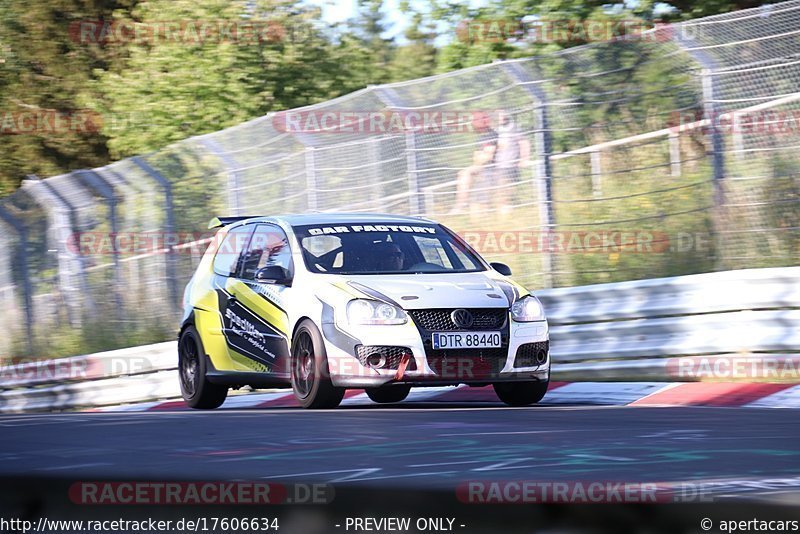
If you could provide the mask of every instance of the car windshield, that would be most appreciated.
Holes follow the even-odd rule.
[[[301,246],[306,266],[311,272],[320,273],[356,275],[361,274],[459,273],[481,271],[486,270],[480,259],[461,240],[439,225],[431,224],[397,225],[377,222],[373,223],[349,223],[330,225],[307,225],[293,227]]]

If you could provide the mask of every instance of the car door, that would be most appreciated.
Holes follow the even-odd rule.
[[[258,224],[240,261],[238,276],[229,280],[227,288],[232,298],[228,309],[232,319],[237,324],[232,349],[255,363],[255,370],[270,373],[286,373],[289,353],[289,323],[284,303],[291,288],[283,283],[273,283],[256,280],[256,275],[260,269],[272,266],[282,267],[288,280],[293,277],[294,269],[288,237],[280,227],[270,224]]]
[[[214,276],[213,287],[217,298],[222,330],[228,355],[232,360],[245,367],[251,367],[248,360],[235,352],[237,346],[241,345],[240,334],[240,327],[236,307],[235,299],[230,290],[231,281],[237,279],[241,271],[243,259],[255,229],[254,223],[230,229],[227,233],[217,249],[213,265]]]

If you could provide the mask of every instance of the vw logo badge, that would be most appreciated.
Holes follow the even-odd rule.
[[[472,313],[465,309],[455,309],[451,314],[451,318],[456,327],[463,328],[469,328],[473,325],[474,319]]]

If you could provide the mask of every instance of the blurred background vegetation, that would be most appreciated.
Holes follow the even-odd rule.
[[[624,3],[519,0],[473,1],[469,6],[429,0],[390,4],[381,0],[334,5],[353,16],[331,24],[330,6],[257,0],[81,0],[0,0],[0,114],[42,109],[68,113],[89,110],[103,118],[100,131],[0,136],[0,204],[27,229],[25,247],[16,232],[0,232],[0,305],[13,327],[0,344],[0,353],[71,355],[173,338],[181,290],[194,270],[203,249],[173,255],[74,255],[64,248],[64,232],[113,233],[110,205],[73,170],[106,166],[104,177],[115,184],[118,231],[145,234],[166,230],[171,209],[176,232],[202,231],[210,217],[236,206],[244,213],[300,212],[312,209],[361,209],[431,215],[460,233],[490,230],[536,236],[545,230],[537,172],[531,166],[507,192],[508,209],[452,210],[456,172],[472,164],[476,133],[415,134],[413,151],[406,135],[281,135],[271,121],[256,119],[274,111],[319,103],[318,110],[373,111],[386,108],[376,88],[330,103],[331,99],[374,85],[450,74],[391,86],[391,97],[410,109],[436,109],[450,102],[471,111],[506,110],[526,134],[541,131],[531,81],[546,95],[551,139],[553,230],[564,233],[633,230],[664,236],[661,250],[651,254],[593,250],[554,254],[549,262],[541,250],[484,250],[485,257],[510,264],[518,281],[533,289],[662,277],[736,268],[795,265],[800,254],[800,178],[795,136],[763,131],[737,140],[744,145],[726,156],[723,203],[717,201],[708,135],[700,130],[644,141],[566,157],[570,151],[675,125],[676,111],[698,118],[703,102],[698,64],[671,40],[621,39],[576,49],[583,39],[553,42],[505,34],[496,39],[481,39],[464,30],[465,21],[510,21],[510,29],[531,18],[599,22],[641,21],[644,26],[754,7],[750,2]],[[750,68],[719,83],[728,111],[798,91],[796,16],[787,8],[782,15],[703,25],[702,42],[720,62],[721,73],[744,64]],[[169,21],[268,22],[283,31],[280,37],[251,43],[169,39],[83,40],[75,36],[77,23],[157,26]],[[422,210],[411,207],[409,196],[409,153],[413,159]],[[497,60],[532,56],[536,59],[461,70]],[[74,207],[68,214],[52,197],[56,191]],[[800,112],[799,99],[778,108],[782,113]],[[314,171],[313,208],[307,182],[309,165]],[[736,147],[738,141],[726,130],[724,146]],[[30,285],[30,307],[21,298],[24,285]],[[25,311],[32,317],[29,336],[23,329]],[[153,174],[128,157],[140,155]],[[22,182],[31,173],[50,180]],[[495,193],[477,190],[473,198]]]
[[[335,24],[325,24],[319,5],[271,0],[42,0],[3,0],[0,4],[0,109],[4,114],[32,110],[56,110],[65,114],[90,109],[103,116],[102,128],[97,132],[45,133],[25,135],[0,135],[0,197],[13,191],[27,175],[51,176],[76,169],[97,167],[128,156],[156,150],[181,139],[226,128],[269,112],[316,103],[374,84],[411,79],[509,58],[528,56],[582,44],[579,39],[547,44],[523,40],[474,40],[456,37],[465,20],[520,20],[532,16],[577,20],[639,19],[646,23],[689,19],[763,4],[752,0],[683,0],[612,3],[589,0],[494,0],[466,3],[435,0],[402,1],[399,6],[405,26],[401,32],[393,31],[398,16],[389,17],[389,6],[382,0],[359,0],[351,18]],[[74,36],[75,23],[101,21],[154,23],[178,20],[220,21],[273,20],[289,30],[289,37],[250,45],[199,42],[191,46],[164,40],[83,43]],[[351,9],[347,2],[332,2],[332,9]]]

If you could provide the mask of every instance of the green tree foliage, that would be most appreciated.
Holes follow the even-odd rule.
[[[581,29],[588,22],[620,23],[613,31],[624,34],[627,29],[620,22],[634,23],[641,20],[641,26],[632,23],[627,31],[637,31],[658,22],[672,22],[748,8],[772,2],[755,2],[751,0],[689,0],[622,2],[611,2],[595,0],[498,0],[474,8],[462,3],[430,0],[425,9],[433,18],[445,21],[450,41],[439,51],[438,70],[442,72],[482,64],[496,60],[535,55],[587,43],[590,39],[582,38]],[[550,37],[535,33],[536,23],[543,21],[551,32]],[[567,39],[553,38],[553,27],[569,30]],[[502,22],[493,32],[490,25],[494,22]],[[520,28],[516,36],[512,28]]]
[[[42,124],[34,133],[14,134],[22,112],[51,117],[56,111],[66,116],[83,111],[82,100],[89,96],[94,69],[106,69],[113,56],[98,46],[87,46],[78,42],[74,33],[75,24],[81,20],[98,19],[110,15],[113,10],[126,10],[133,0],[52,0],[45,2],[31,2],[27,0],[4,0],[0,5],[0,113],[5,121],[4,135],[0,135],[0,194],[9,193],[27,173],[47,176],[72,169],[100,165],[108,160],[106,138],[89,128],[82,128],[77,120],[74,131],[57,131]]]
[[[157,27],[161,21],[213,21],[214,26],[234,28],[229,35],[221,33],[208,39],[198,38],[186,30],[176,39],[158,38],[129,42],[126,57],[119,68],[98,72],[98,92],[103,98],[91,104],[113,119],[107,132],[112,156],[117,158],[157,149],[180,139],[225,128],[272,111],[306,105],[363,87],[365,79],[358,71],[364,53],[346,39],[334,45],[314,21],[319,18],[319,12],[287,3],[209,0],[199,4],[191,0],[154,0],[140,5],[130,15],[146,27]],[[348,65],[356,65],[356,72],[351,74]],[[119,25],[128,22],[119,16]]]
[[[0,135],[0,195],[10,193],[28,173],[48,176],[79,168],[100,166],[111,160],[158,149],[174,141],[228,127],[270,112],[323,101],[374,84],[432,74],[434,61],[433,35],[418,16],[407,36],[410,43],[399,47],[385,35],[383,4],[380,0],[363,1],[357,18],[342,27],[325,27],[319,9],[291,2],[232,0],[155,0],[144,2],[133,0],[52,0],[31,5],[27,0],[10,0],[0,4],[0,112],[44,111],[53,110],[66,114],[88,110],[99,115],[93,130],[68,132],[35,131],[25,135]],[[239,28],[233,39],[215,36],[207,40],[194,33],[192,22]],[[166,38],[165,22],[181,22],[178,33]],[[248,22],[262,34],[253,38],[244,35]],[[97,22],[92,30],[81,36],[81,23]],[[119,28],[144,28],[141,36],[122,32]]]
[[[393,81],[425,77],[435,72],[436,66],[437,48],[433,45],[437,35],[431,22],[425,20],[421,13],[414,13],[411,17],[410,23],[404,34],[407,44],[397,47],[394,53],[393,58],[389,66],[390,76]]]
[[[359,0],[359,10],[358,17],[350,23],[354,33],[365,50],[367,50],[365,67],[367,68],[367,77],[369,85],[390,82],[389,65],[393,55],[394,43],[384,35],[388,29],[384,21],[385,16],[383,0]]]
[[[360,0],[355,18],[334,28],[322,24],[320,10],[307,4],[282,0],[64,0],[5,0],[0,3],[0,114],[55,111],[67,115],[89,109],[101,114],[103,128],[56,132],[42,131],[19,135],[0,135],[0,196],[11,192],[28,173],[49,176],[77,168],[98,166],[122,157],[158,149],[174,141],[228,127],[269,112],[323,101],[374,84],[410,79],[504,59],[540,54],[585,42],[578,36],[565,41],[529,40],[524,35],[478,38],[463,30],[464,20],[517,22],[544,19],[589,21],[641,19],[645,24],[657,20],[680,20],[754,6],[753,0],[723,0],[608,3],[595,0],[497,0],[478,4],[438,0],[400,3],[408,21],[401,39],[392,39],[384,0]],[[75,37],[75,24],[95,20],[156,25],[167,21],[266,22],[283,31],[251,43],[194,39],[101,39],[85,41]]]

